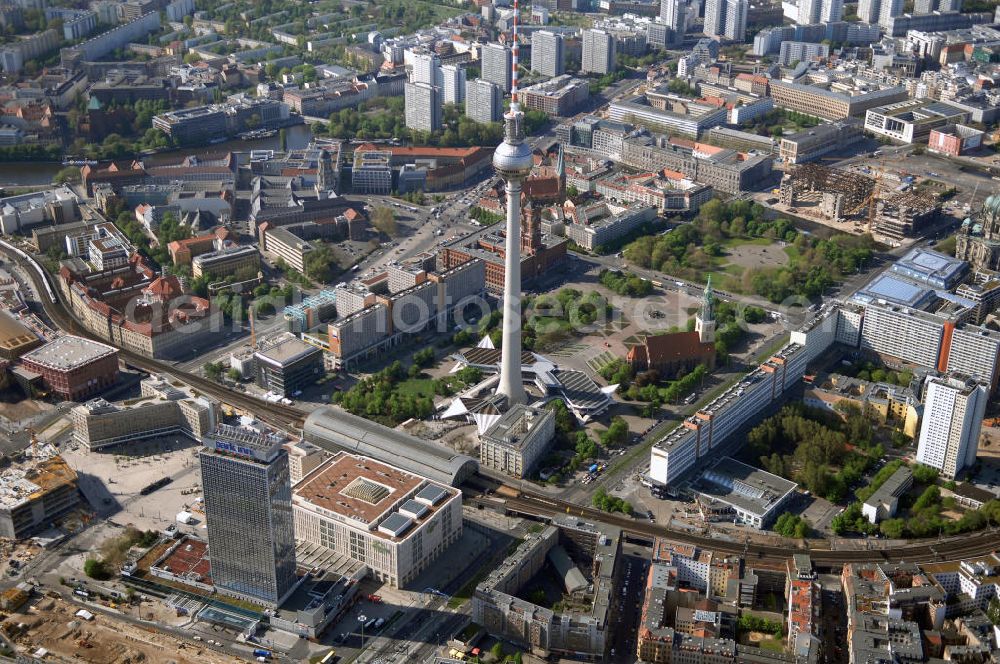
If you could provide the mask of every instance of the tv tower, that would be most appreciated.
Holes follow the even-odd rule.
[[[508,406],[527,403],[527,395],[523,386],[521,370],[521,269],[520,240],[521,230],[520,215],[522,182],[530,174],[533,164],[531,148],[524,142],[523,115],[518,100],[518,58],[519,48],[517,33],[519,6],[514,0],[511,105],[505,116],[505,139],[495,150],[493,161],[496,172],[505,182],[507,212],[506,229],[505,272],[503,302],[503,321],[500,378],[497,393],[506,396]]]

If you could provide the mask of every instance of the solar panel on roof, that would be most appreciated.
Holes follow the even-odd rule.
[[[398,537],[408,530],[413,523],[413,519],[402,514],[398,513],[394,513],[385,519],[379,526],[379,531],[394,537]]]
[[[405,502],[399,509],[400,513],[413,518],[418,519],[428,512],[428,506],[415,500],[411,499]]]
[[[445,498],[447,495],[447,491],[441,487],[434,485],[427,485],[416,494],[415,499],[422,502],[425,502],[431,505],[435,505]]]

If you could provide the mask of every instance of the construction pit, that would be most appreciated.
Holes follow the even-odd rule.
[[[243,659],[215,651],[200,643],[183,639],[139,626],[93,611],[89,620],[76,615],[81,607],[58,598],[44,597],[35,603],[27,605],[6,617],[2,625],[5,632],[21,653],[29,655],[43,648],[57,658],[99,664],[137,664],[141,662],[187,664],[227,664],[248,661]]]

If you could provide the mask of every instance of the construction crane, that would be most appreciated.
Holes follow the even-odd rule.
[[[881,193],[882,180],[884,175],[885,167],[884,160],[880,160],[877,168],[873,170],[873,186],[870,194],[855,205],[844,211],[844,216],[852,216],[867,208],[867,231],[870,235],[873,231],[875,214],[877,206],[877,202]]]
[[[39,458],[38,449],[38,438],[35,430],[32,426],[28,426],[23,430],[29,433],[32,452],[33,463],[37,466]]]
[[[256,349],[256,344],[255,323],[253,309],[251,306],[248,310],[249,323],[250,327],[251,339],[250,338],[251,345],[251,349]]]

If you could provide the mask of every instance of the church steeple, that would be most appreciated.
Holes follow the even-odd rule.
[[[711,274],[709,274],[707,278],[707,282],[703,293],[701,313],[702,317],[706,320],[710,320],[714,321],[714,316],[713,312],[714,304],[714,294],[711,283]]]
[[[328,191],[332,191],[336,189],[336,173],[333,166],[330,152],[322,149],[317,169],[317,180],[316,187],[318,192]]]
[[[698,334],[700,343],[713,343],[715,334],[714,305],[715,299],[711,284],[711,275],[709,275],[707,281],[703,294],[702,303],[700,310],[696,315],[695,324],[695,330]]]
[[[564,200],[565,196],[566,183],[565,170],[565,163],[563,147],[560,142],[558,151],[555,169],[559,186],[560,200]]]

